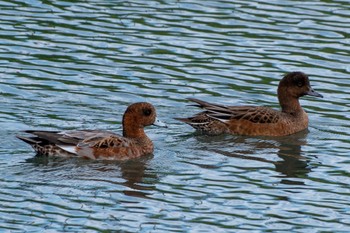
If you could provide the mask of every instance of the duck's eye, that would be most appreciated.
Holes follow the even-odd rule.
[[[144,108],[143,113],[145,116],[150,116],[152,112],[152,110],[150,109],[145,109]]]
[[[302,87],[303,86],[303,82],[302,81],[298,81],[297,84],[298,87]]]

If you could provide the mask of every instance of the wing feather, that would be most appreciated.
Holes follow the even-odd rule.
[[[129,139],[125,138],[122,137],[115,134],[105,137],[104,135],[103,137],[99,136],[93,136],[84,140],[79,143],[78,143],[77,147],[80,148],[88,147],[93,148],[113,148],[120,147],[118,148],[125,147],[129,147],[131,142],[130,141]]]
[[[230,122],[228,121],[233,120],[245,120],[249,121],[253,123],[263,124],[268,123],[274,123],[278,122],[279,118],[279,112],[270,108],[265,107],[247,106],[228,106],[216,104],[209,103],[204,101],[192,98],[189,98],[190,101],[195,102],[197,107],[203,108],[205,111],[194,116],[194,118],[197,116],[203,116],[203,114],[213,119],[218,120],[224,123]]]

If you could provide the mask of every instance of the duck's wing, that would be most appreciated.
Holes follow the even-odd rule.
[[[128,147],[130,144],[130,139],[125,138],[116,134],[110,134],[108,135],[94,135],[90,137],[86,138],[82,141],[78,143],[77,147],[80,148],[88,147],[91,148],[102,148],[121,147]]]
[[[28,130],[23,132],[28,133],[36,136],[37,140],[37,141],[41,141],[42,143],[53,144],[73,144],[77,143],[77,138],[71,137],[69,141],[68,138],[69,137],[66,137],[64,132],[60,131],[51,131],[33,130]]]
[[[111,131],[101,130],[79,130],[75,131],[65,131],[61,132],[62,136],[60,139],[62,141],[68,141],[68,143],[71,139],[75,139],[78,140],[78,143],[87,139],[96,138],[103,138],[115,135],[117,135],[117,134]]]
[[[232,120],[246,120],[255,123],[263,124],[268,123],[277,123],[280,118],[279,112],[273,109],[265,107],[249,106],[228,106],[216,104],[209,103],[198,99],[190,98],[189,100],[196,103],[195,107],[196,106],[205,109],[205,111],[196,115],[192,118],[199,122],[204,120],[206,116],[213,119],[218,120],[224,123],[227,123]]]
[[[104,138],[113,135],[117,135],[114,133],[109,131],[97,130],[83,130],[61,131],[54,131],[32,130],[23,131],[34,136],[27,137],[25,136],[18,136],[16,137],[31,145],[38,145],[43,146],[50,145],[54,145],[63,150],[76,155],[76,146],[82,141],[88,138],[95,137],[99,137]]]
[[[89,138],[84,139],[83,141],[79,142],[76,148],[77,154],[80,156],[93,159],[97,159],[101,156],[106,158],[121,154],[121,155],[128,154],[131,149],[135,145],[131,139],[125,138],[121,136],[113,134],[114,135],[102,136],[96,135]]]
[[[89,138],[95,136],[106,137],[112,135],[116,135],[116,134],[110,131],[96,130],[82,130],[60,131],[53,131],[33,130],[28,130],[23,132],[28,133],[36,136],[35,139],[41,141],[54,144],[69,144],[76,145],[81,141],[87,138]]]

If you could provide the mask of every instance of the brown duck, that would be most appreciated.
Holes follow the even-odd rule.
[[[293,134],[308,128],[308,116],[299,103],[299,98],[305,95],[320,97],[324,97],[311,88],[308,76],[301,72],[291,72],[284,76],[280,82],[277,90],[279,103],[281,107],[281,112],[268,107],[252,106],[227,106],[210,103],[192,98],[187,99],[196,103],[195,106],[202,108],[206,110],[188,118],[175,118],[190,125],[202,133],[210,135],[217,135],[225,133],[238,135],[263,136],[283,136]]]
[[[144,131],[144,127],[151,125],[166,126],[156,118],[156,110],[152,104],[144,102],[131,104],[126,110],[123,117],[123,134],[122,136],[110,131],[98,130],[84,130],[62,131],[45,131],[29,130],[24,132],[31,134],[33,136],[18,136],[16,137],[31,145],[38,155],[50,156],[69,157],[74,156],[94,159],[123,160],[140,157],[148,154],[152,154],[154,149],[153,143],[147,136]]]

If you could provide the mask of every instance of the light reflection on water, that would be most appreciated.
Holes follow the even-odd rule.
[[[92,1],[0,1],[0,61],[0,98],[2,103],[0,125],[3,130],[0,165],[0,228],[6,231],[16,230],[39,231],[43,229],[65,232],[70,231],[98,232],[112,230],[166,232],[171,231],[226,232],[297,231],[305,232],[349,230],[349,161],[348,157],[349,145],[349,39],[350,28],[346,23],[349,17],[349,7],[346,1],[233,1],[115,1]],[[309,130],[287,137],[278,138],[222,136],[210,137],[195,134],[191,128],[172,118],[194,114],[199,110],[187,105],[187,96],[230,105],[248,104],[278,107],[276,93],[278,81],[285,72],[300,70],[309,74],[312,86],[326,97],[322,100],[314,98],[302,98],[301,103],[309,114],[310,122]],[[159,117],[169,125],[168,129],[148,127],[147,132],[156,145],[154,156],[123,162],[35,158],[31,148],[14,138],[18,131],[28,129],[71,129],[96,128],[120,131],[121,117],[127,105],[139,101],[150,101],[156,106]]]

